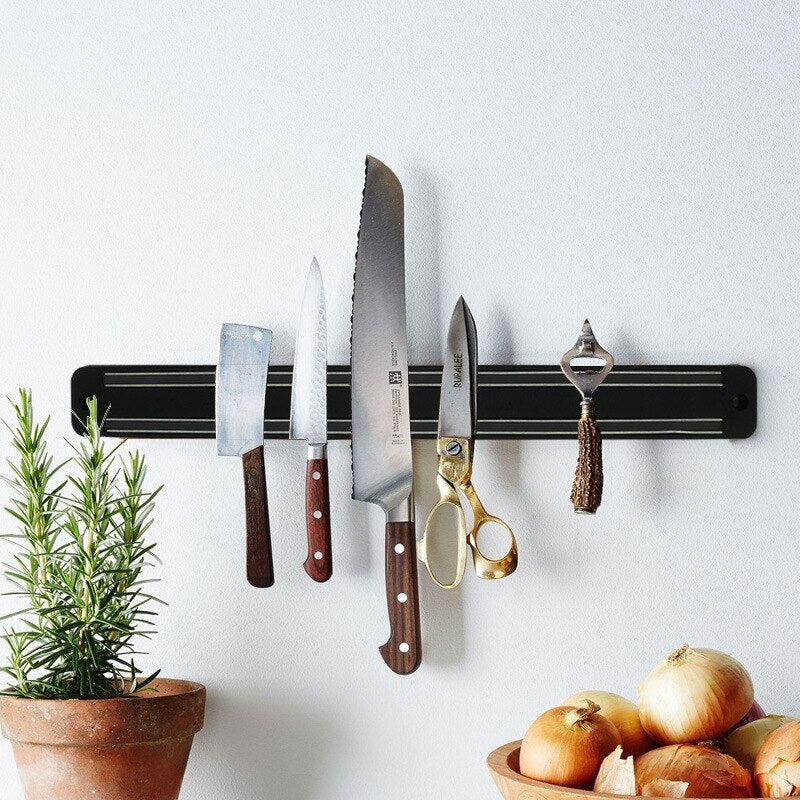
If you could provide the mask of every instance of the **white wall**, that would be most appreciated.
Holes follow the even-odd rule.
[[[316,253],[328,285],[330,363],[347,363],[352,272],[366,151],[388,162],[405,185],[410,351],[413,364],[437,364],[452,303],[463,292],[478,322],[482,363],[553,363],[572,342],[585,315],[619,363],[743,363],[758,372],[760,413],[758,434],[746,441],[608,441],[606,495],[596,519],[574,515],[567,500],[576,450],[573,442],[479,443],[475,481],[486,500],[512,520],[520,539],[520,568],[512,578],[491,585],[468,573],[460,590],[444,593],[422,579],[425,663],[411,678],[395,677],[376,653],[386,634],[380,513],[350,500],[349,445],[331,445],[335,574],[327,586],[304,576],[303,444],[269,442],[267,460],[277,571],[276,587],[260,592],[244,584],[240,469],[206,442],[145,442],[152,479],[166,484],[155,531],[164,565],[161,593],[169,602],[147,665],[204,682],[210,688],[206,728],[196,741],[183,796],[189,800],[319,800],[495,797],[483,760],[492,748],[519,735],[540,711],[580,688],[599,687],[634,694],[637,681],[664,652],[684,641],[731,650],[752,670],[759,700],[771,711],[800,713],[797,575],[797,387],[793,358],[798,319],[796,198],[797,2],[515,3],[488,16],[479,3],[6,2],[0,12],[0,390],[31,385],[39,411],[53,413],[53,434],[69,434],[69,377],[86,363],[213,363],[219,323],[234,320],[273,327],[275,364],[291,361],[298,305],[310,256]],[[419,516],[432,505],[433,446],[415,444]],[[0,797],[20,799],[10,748],[0,743]]]

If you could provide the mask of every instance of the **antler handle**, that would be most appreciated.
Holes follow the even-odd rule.
[[[578,423],[578,437],[579,447],[578,460],[571,495],[571,500],[575,511],[580,513],[594,514],[601,503],[603,485],[602,440],[600,430],[595,417],[593,402],[584,401],[581,405],[581,417]]]

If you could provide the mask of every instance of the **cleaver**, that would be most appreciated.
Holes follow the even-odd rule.
[[[226,323],[222,325],[216,381],[216,434],[218,455],[241,457],[243,465],[245,496],[247,581],[255,587],[268,587],[274,584],[274,575],[263,455],[265,397],[272,332],[266,329],[252,326]]]

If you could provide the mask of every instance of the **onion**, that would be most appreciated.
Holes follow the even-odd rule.
[[[756,720],[735,729],[723,740],[723,751],[734,758],[744,767],[753,772],[756,756],[767,736],[779,727],[793,721],[793,718],[779,715],[771,715]]]
[[[726,737],[735,730],[749,723],[765,717],[766,713],[758,702],[754,701],[750,709],[745,716],[734,725],[726,734]]]
[[[747,714],[754,701],[752,680],[743,666],[733,658],[719,651],[703,648],[693,649],[685,645],[664,659],[648,676],[639,688],[639,716],[644,730],[656,741],[665,744],[714,740],[722,736]]]
[[[546,782],[574,788],[591,788],[603,759],[621,743],[621,737],[615,726],[607,719],[598,713],[600,706],[590,701],[578,707],[560,706],[545,712],[532,723],[523,739],[520,752],[520,772],[527,777]]]
[[[683,744],[674,744],[649,751],[634,761],[636,780],[642,795],[654,797],[667,796],[684,796],[694,798],[748,798],[753,796],[750,774],[732,758],[709,746]],[[685,787],[674,784],[687,783]]]
[[[575,706],[590,700],[600,706],[600,714],[612,722],[620,733],[624,755],[637,757],[656,746],[644,730],[639,719],[639,713],[636,705],[623,696],[610,692],[593,690],[575,694],[566,700],[562,705],[567,706]]]
[[[756,784],[761,797],[780,797],[800,794],[800,721],[794,721],[778,728],[768,735],[757,755],[754,768]]]

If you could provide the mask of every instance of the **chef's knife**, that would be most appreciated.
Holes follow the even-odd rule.
[[[408,378],[405,293],[403,192],[400,182],[390,169],[376,159],[368,155],[356,259],[351,348],[351,373],[353,498],[380,506],[386,514],[385,548],[386,590],[391,632],[389,640],[379,649],[387,665],[398,674],[410,674],[420,665],[421,645],[412,472]]]
[[[327,454],[327,364],[325,296],[321,273],[315,257],[309,270],[302,302],[297,332],[293,372],[290,420],[290,438],[307,440],[308,446],[305,493],[308,554],[303,568],[314,581],[325,582],[332,575],[332,559]]]
[[[241,456],[244,473],[247,544],[247,579],[250,584],[257,587],[268,587],[274,583],[272,556],[263,455],[265,393],[272,333],[267,329],[237,324],[224,324],[221,331],[219,357],[216,379],[216,430],[218,455]]]

